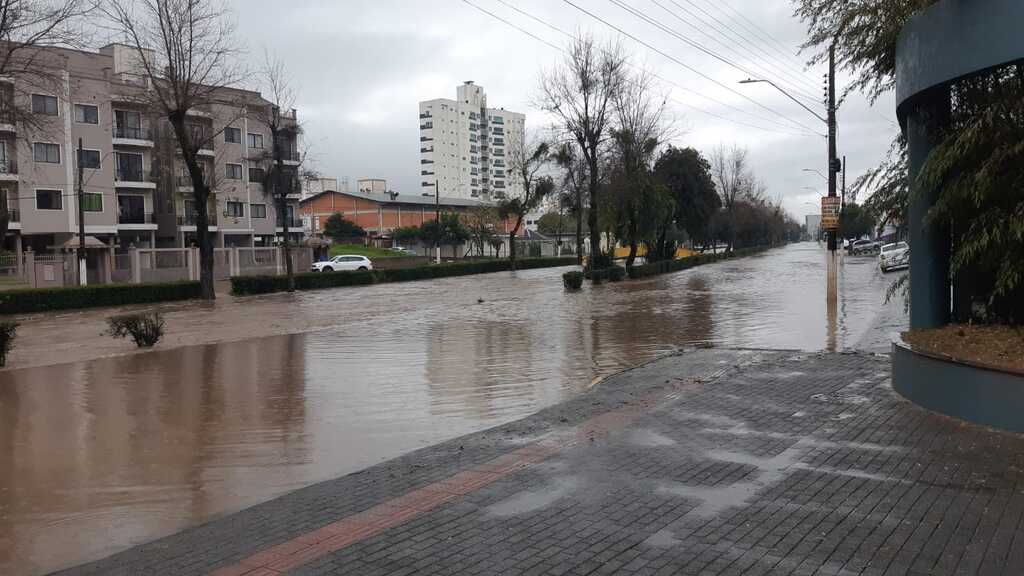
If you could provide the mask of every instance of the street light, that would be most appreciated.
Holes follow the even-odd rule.
[[[739,82],[740,84],[763,83],[767,83],[774,87],[786,96],[809,112],[827,125],[829,125],[829,121],[794,97],[770,80],[764,79],[746,79]]]
[[[814,192],[821,197],[825,196],[819,192],[816,188],[804,186],[800,189],[812,191]]]
[[[823,174],[819,171],[815,169],[811,169],[805,168],[801,170],[804,172],[814,173],[822,177],[827,183],[828,179],[824,174]]]

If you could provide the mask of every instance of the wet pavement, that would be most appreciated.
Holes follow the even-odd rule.
[[[842,258],[831,266],[822,247],[807,243],[665,276],[588,288],[571,295],[561,289],[560,268],[262,297],[222,299],[213,305],[177,304],[163,306],[170,334],[157,352],[133,353],[128,344],[99,336],[109,309],[26,319],[9,369],[0,373],[0,573],[41,573],[94,559],[323,480],[354,472],[425,446],[512,421],[580,394],[601,378],[659,356],[695,346],[885,351],[889,332],[901,329],[899,304],[882,305],[887,282],[869,258]]]
[[[1024,436],[985,429],[933,414],[899,398],[889,386],[889,360],[885,356],[860,353],[837,354],[708,349],[674,355],[612,377],[584,394],[513,423],[416,451],[359,473],[321,483],[190,530],[69,571],[65,576],[112,574],[252,576],[348,574],[363,575],[737,575],[863,576],[945,574],[1007,575],[1024,573],[1024,492],[1021,488]]]

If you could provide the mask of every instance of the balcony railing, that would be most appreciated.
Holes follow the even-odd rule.
[[[193,226],[197,225],[197,214],[193,213],[184,215],[180,214],[177,217],[177,224],[180,226]],[[217,217],[216,212],[210,211],[207,216],[208,225],[213,226],[217,225]]]
[[[15,209],[7,209],[8,218],[8,222],[20,222],[20,214],[19,210]]]
[[[131,211],[127,212],[119,213],[118,218],[118,224],[156,224],[154,214],[150,212],[139,212]]]
[[[282,228],[286,224],[289,229],[299,229],[303,228],[304,224],[301,219],[291,218],[285,218],[277,222],[276,227]]]
[[[420,129],[423,130],[430,129],[434,128],[432,122],[425,122],[420,125]]]
[[[151,182],[152,180],[151,175],[144,170],[138,169],[125,169],[117,168],[115,176],[116,181],[125,182]]]
[[[420,119],[425,119],[430,118],[432,117],[431,113],[427,112],[428,113],[420,113],[419,116]]]
[[[184,187],[191,188],[193,184],[191,177],[183,175],[178,175],[176,178],[177,185],[180,187]],[[204,178],[207,185],[210,186],[213,184],[210,181],[209,177]]]
[[[298,151],[290,150],[286,150],[282,152],[282,156],[283,160],[288,161],[298,162],[302,160],[301,155]]]
[[[18,174],[17,164],[12,159],[5,160],[0,160],[0,174],[9,174],[14,175]]]
[[[115,138],[144,140],[152,140],[151,131],[147,128],[127,126],[115,126],[114,135]]]

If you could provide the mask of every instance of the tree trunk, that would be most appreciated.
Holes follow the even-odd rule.
[[[179,144],[188,173],[193,185],[193,196],[196,206],[196,231],[200,254],[200,298],[206,300],[212,300],[216,298],[213,279],[214,257],[213,241],[209,233],[209,216],[208,203],[211,192],[205,176],[196,159],[197,151],[185,124],[185,112],[174,112],[169,115],[169,119]]]
[[[275,106],[274,119],[270,126],[273,145],[273,153],[277,171],[275,182],[276,193],[280,207],[279,213],[282,219],[283,241],[283,251],[285,267],[287,292],[295,292],[295,282],[292,261],[290,256],[291,252],[288,215],[287,210],[287,196],[290,186],[285,186],[285,175],[280,138],[279,114]]]
[[[588,213],[588,220],[590,241],[589,264],[591,269],[595,269],[595,266],[603,267],[602,254],[600,240],[600,231],[598,227],[599,185],[598,174],[597,155],[595,150],[588,159],[589,177],[588,185],[589,189],[590,209]]]
[[[205,300],[212,300],[216,298],[213,279],[214,253],[213,240],[209,232],[209,216],[208,203],[210,194],[208,186],[200,179],[201,184],[196,186],[193,179],[194,187],[193,193],[196,204],[196,226],[200,256],[200,297]]]
[[[638,246],[636,240],[630,240],[630,250],[625,263],[627,269],[631,268],[634,263],[637,251]]]
[[[583,220],[582,207],[582,196],[581,191],[577,188],[576,199],[576,225],[575,236],[576,242],[577,264],[582,266],[583,252],[583,243],[582,224]]]

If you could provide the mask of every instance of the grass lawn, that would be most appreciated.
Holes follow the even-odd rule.
[[[406,254],[390,250],[366,246],[359,244],[333,244],[330,249],[330,257],[343,254],[348,255],[358,255],[365,256],[371,259],[378,258],[387,258],[409,256]]]

